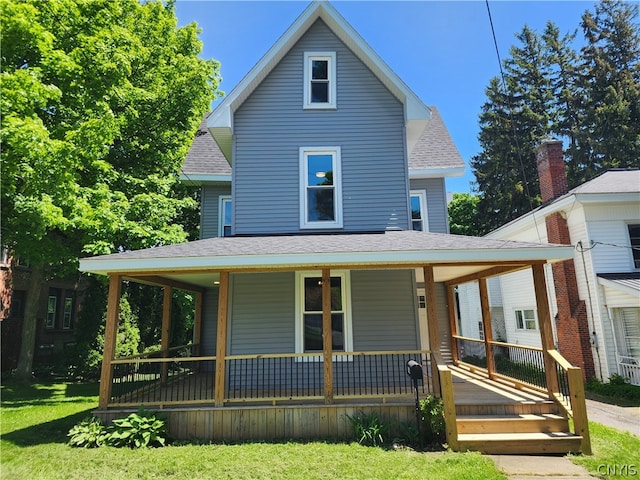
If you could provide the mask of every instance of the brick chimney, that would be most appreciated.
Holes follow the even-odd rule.
[[[572,364],[582,369],[583,376],[590,378],[596,376],[590,342],[590,336],[586,305],[584,301],[580,299],[574,261],[567,260],[552,264],[553,277],[558,311],[556,317],[556,328],[559,352]],[[542,202],[547,203],[567,193],[568,187],[561,141],[552,139],[543,141],[536,151],[536,158]],[[560,211],[545,216],[548,243],[571,245],[570,233],[566,219]]]
[[[568,187],[561,140],[549,139],[543,141],[536,151],[536,158],[542,202],[545,203],[567,193]]]

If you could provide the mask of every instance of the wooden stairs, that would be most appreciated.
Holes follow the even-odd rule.
[[[568,419],[562,407],[538,392],[512,388],[504,384],[463,369],[453,367],[458,451],[472,450],[487,454],[563,454],[571,452],[580,452],[582,437],[570,432]]]

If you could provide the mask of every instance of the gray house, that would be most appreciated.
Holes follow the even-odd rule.
[[[589,451],[586,421],[578,407],[575,434],[568,431],[566,418],[554,427],[535,425],[535,435],[554,430],[552,437],[509,440],[474,437],[473,426],[463,425],[458,403],[469,392],[454,391],[452,368],[458,368],[457,347],[465,339],[456,335],[454,289],[457,284],[513,270],[533,269],[538,300],[546,304],[543,264],[571,257],[571,247],[456,236],[448,234],[445,179],[463,173],[464,164],[436,108],[424,105],[328,2],[313,2],[244,78],[202,122],[182,170],[183,180],[202,185],[201,239],[194,242],[84,259],[80,270],[110,276],[110,292],[98,414],[107,420],[143,404],[167,410],[174,436],[220,439],[348,437],[350,414],[371,411],[396,424],[414,418],[412,379],[406,373],[410,358],[422,365],[419,394],[442,396],[446,403],[448,443],[454,448],[483,448],[494,440],[494,451]],[[125,279],[164,287],[163,352],[122,359],[114,358],[120,289]],[[528,385],[512,415],[523,414],[521,405],[530,404],[571,412],[569,386],[580,389],[582,380],[553,353],[552,336],[542,327],[543,347],[536,353],[544,370],[541,385]],[[169,349],[171,291],[177,288],[196,292],[194,343],[182,348]],[[564,389],[557,383],[557,361],[571,380]],[[494,381],[498,373],[490,363],[483,381]],[[480,375],[477,366],[455,375]],[[523,383],[512,377],[509,389]],[[541,325],[551,325],[543,311]]]

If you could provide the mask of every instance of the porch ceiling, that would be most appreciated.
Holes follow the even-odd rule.
[[[80,263],[80,271],[104,275],[117,274],[135,278],[152,277],[202,287],[214,285],[221,271],[258,271],[318,269],[323,267],[360,269],[417,268],[432,264],[436,282],[443,282],[478,273],[497,266],[519,268],[535,263],[557,261],[573,258],[573,247],[569,246],[523,242],[411,231],[388,231],[373,233],[293,235],[213,238],[180,244],[82,259]]]

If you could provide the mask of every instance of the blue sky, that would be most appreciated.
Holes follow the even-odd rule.
[[[478,152],[478,115],[486,98],[484,91],[491,78],[500,73],[485,1],[362,1],[332,1],[335,7],[381,57],[427,105],[437,106],[467,166],[465,176],[446,179],[449,192],[469,192],[474,178],[468,165],[469,159]],[[178,0],[176,10],[180,25],[195,22],[202,28],[203,58],[213,58],[221,62],[222,90],[229,92],[278,39],[308,5],[308,1],[242,1]],[[499,1],[493,0],[489,2],[501,58],[507,58],[510,47],[516,42],[514,35],[526,24],[540,33],[549,19],[557,24],[562,34],[579,27],[581,17],[585,10],[593,10],[594,1]]]

